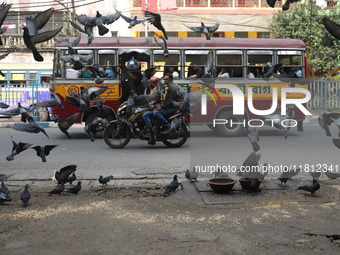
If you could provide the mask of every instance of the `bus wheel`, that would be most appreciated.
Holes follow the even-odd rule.
[[[39,107],[38,108],[38,115],[35,109],[34,111],[33,109],[31,116],[35,117],[39,117],[39,121],[49,121],[50,119],[49,112],[47,108]]]
[[[233,115],[233,114],[232,110],[228,110],[220,113],[219,113],[217,118],[220,119],[226,120],[228,122],[225,124],[216,124],[215,127],[219,134],[223,136],[228,136],[232,137],[241,136],[245,131],[245,127],[241,124],[233,124],[236,123],[242,123],[245,119],[243,115]],[[231,122],[233,123],[231,126]]]

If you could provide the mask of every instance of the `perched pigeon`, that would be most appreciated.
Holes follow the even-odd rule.
[[[300,168],[294,169],[290,169],[289,171],[288,167],[284,167],[283,171],[278,179],[279,180],[281,181],[281,186],[283,182],[286,185],[284,185],[286,188],[287,184],[288,179],[289,179],[293,178],[292,177],[297,175],[301,170]]]
[[[209,33],[213,33],[214,32],[219,28],[219,24],[218,23],[213,26],[205,26],[203,22],[201,22],[201,26],[199,27],[191,27],[185,26],[188,28],[196,32],[202,33],[206,36],[207,40],[211,40],[210,39]]]
[[[325,27],[330,34],[337,39],[340,40],[340,25],[328,19],[329,18],[324,17],[322,21]]]
[[[56,42],[61,44],[67,47],[68,47],[68,52],[71,56],[72,55],[75,53],[75,49],[74,51],[73,47],[76,47],[80,41],[81,37],[80,35],[79,37],[78,37],[71,41],[67,38],[63,41],[55,40]]]
[[[254,151],[247,157],[242,166],[243,172],[241,172],[241,177],[244,179],[250,179],[251,181],[250,187],[254,187],[261,177],[261,173],[258,166],[258,163],[261,157],[261,154]]]
[[[12,4],[10,4],[2,3],[0,6],[0,34],[1,34],[5,33],[8,29],[9,26],[7,25],[5,25],[2,27],[4,21],[7,15],[9,10],[12,6]],[[0,45],[3,45],[1,38],[0,39]]]
[[[9,193],[10,193],[8,189],[5,185],[3,181],[1,182],[0,193],[2,193],[6,196],[4,197],[8,197],[9,199]]]
[[[161,47],[164,53],[164,57],[166,57],[167,58],[169,54],[168,47],[167,49],[167,44],[165,38],[162,36],[158,37],[160,38],[160,42],[157,42],[159,41],[155,38],[157,37],[154,37],[155,42]]]
[[[28,119],[29,123],[22,124],[18,125],[15,125],[11,128],[18,131],[32,133],[36,133],[36,134],[40,132],[44,133],[49,139],[49,137],[45,130],[42,126],[35,122],[33,118],[29,116],[28,115]]]
[[[58,182],[58,184],[65,183],[66,183],[67,179],[72,173],[76,171],[77,166],[75,165],[69,165],[62,168],[58,171],[55,172],[55,178]]]
[[[311,192],[312,195],[315,196],[316,196],[315,192],[320,189],[320,185],[316,179],[313,179],[313,184],[311,185],[302,186],[298,187],[298,190],[302,190],[306,191]]]
[[[1,182],[5,181],[10,178],[10,177],[14,175],[15,174],[6,174],[0,173],[0,180]]]
[[[42,160],[42,162],[46,162],[46,156],[48,156],[51,150],[57,147],[59,145],[46,145],[44,146],[35,146],[31,148],[35,150],[36,150],[37,156],[41,158]]]
[[[31,197],[31,195],[29,191],[28,190],[29,186],[30,185],[26,184],[23,192],[21,193],[20,198],[22,200],[24,208],[25,206],[26,208]]]
[[[65,184],[67,183],[71,183],[69,184],[72,185],[72,182],[76,180],[76,176],[75,173],[71,173],[73,174],[67,178],[65,182]]]
[[[111,175],[107,177],[103,178],[103,177],[101,174],[98,180],[101,185],[102,183],[102,186],[106,186],[109,181],[113,179],[113,176]]]
[[[60,183],[62,184],[58,184],[58,186],[56,188],[49,192],[49,196],[54,195],[52,194],[57,194],[59,195],[63,192],[65,187],[64,184],[65,183]]]
[[[185,176],[188,180],[193,181],[197,181],[198,175],[198,171],[197,173],[195,167],[193,167],[193,170],[191,172],[187,169],[185,173]]]
[[[259,136],[258,132],[256,128],[255,128],[252,130],[248,131],[248,138],[251,144],[252,144],[253,150],[253,151],[258,152],[256,151],[260,150],[260,147],[258,143],[259,141]]]
[[[78,193],[81,189],[81,181],[78,181],[77,185],[67,190],[66,192],[69,193],[77,195]]]
[[[282,172],[279,178],[276,179],[280,180],[281,184],[280,183],[281,187],[283,182],[284,184],[284,186],[287,187],[287,182],[289,178],[289,173],[287,172]]]
[[[42,29],[46,24],[51,16],[52,16],[54,10],[55,9],[51,8],[37,14],[34,19],[27,17],[26,18],[26,25],[27,26],[23,27],[24,32],[23,34],[24,42],[27,48],[32,51],[35,60],[40,62],[44,60],[43,58],[38,51],[35,45],[38,43],[44,42],[49,40],[55,36],[62,30],[62,25],[59,29],[43,32],[38,34],[38,30]]]
[[[62,120],[58,117],[56,120],[57,123],[58,121],[58,126],[62,133],[63,132],[70,140],[71,138],[71,137],[69,133],[68,134],[68,129],[72,126],[78,117],[80,113],[81,112],[77,112],[66,119],[67,120],[61,121]]]
[[[163,193],[164,197],[166,195],[171,195],[169,194],[174,193],[179,186],[178,179],[177,180],[177,175],[174,175],[173,180],[166,188],[165,192]]]
[[[92,143],[93,142],[95,141],[95,135],[98,131],[98,128],[103,129],[99,127],[101,127],[101,123],[90,123],[85,126],[85,131],[90,139]]]
[[[11,161],[14,160],[14,156],[18,155],[21,152],[27,149],[31,146],[32,146],[32,144],[19,142],[20,143],[16,143],[16,142],[12,140],[13,145],[12,147],[11,154],[8,156],[6,158],[7,161]]]
[[[129,27],[127,28],[131,28],[138,24],[140,24],[146,21],[147,20],[137,20],[137,15],[136,17],[135,15],[133,19],[129,18],[122,14],[119,15],[122,17],[128,24],[129,22]]]
[[[49,100],[42,101],[31,105],[31,107],[43,107],[43,108],[59,106],[62,110],[65,110],[64,106],[63,106],[60,98],[56,93],[52,92],[51,93],[51,99]]]
[[[222,168],[220,167],[218,167],[216,171],[214,173],[215,178],[226,178],[226,179],[230,177],[228,175],[227,172],[222,171]]]
[[[148,21],[158,29],[162,31],[164,36],[167,41],[168,38],[166,32],[162,24],[161,23],[161,16],[160,14],[147,11],[145,11],[145,16],[147,17],[147,21]]]
[[[77,19],[81,24],[85,26],[85,30],[87,26],[92,28],[96,26],[97,26],[99,31],[99,35],[104,35],[109,32],[109,29],[104,26],[104,24],[107,24],[108,25],[114,22],[119,18],[121,14],[118,12],[117,12],[114,14],[102,16],[99,12],[98,10],[95,17],[91,17],[84,15],[80,15],[76,17],[76,21]]]
[[[340,173],[336,172],[334,172],[327,170],[326,172],[325,170],[325,175],[330,179],[336,179],[340,177]]]

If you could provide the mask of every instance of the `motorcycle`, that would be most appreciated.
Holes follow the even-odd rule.
[[[110,147],[116,149],[125,147],[129,142],[131,138],[140,138],[138,139],[149,141],[151,135],[147,133],[145,122],[144,123],[143,114],[149,110],[146,108],[137,108],[131,111],[128,107],[127,101],[119,106],[118,112],[119,120],[112,120],[106,127],[103,134],[105,143]],[[151,119],[154,131],[155,139],[156,142],[162,141],[168,147],[174,148],[182,146],[186,141],[189,135],[188,127],[189,127],[186,115],[180,111],[176,111],[175,113],[165,116],[171,125],[170,131],[165,134],[161,132],[162,127],[156,119]]]

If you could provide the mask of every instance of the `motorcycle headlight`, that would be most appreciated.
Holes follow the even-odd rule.
[[[128,106],[124,105],[119,108],[118,109],[118,116],[124,116],[126,112],[127,108],[127,107]]]

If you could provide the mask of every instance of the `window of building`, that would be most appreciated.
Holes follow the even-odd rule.
[[[270,32],[257,32],[257,38],[270,38]]]
[[[234,37],[237,38],[248,38],[248,32],[235,32],[235,33]]]
[[[153,53],[153,65],[158,68],[156,73],[155,76],[160,78],[164,76],[164,74],[169,72],[173,74],[174,78],[174,79],[178,79],[182,76],[180,76],[181,72],[180,59],[180,51],[178,50],[169,50],[169,54],[167,58],[165,58],[163,50],[154,50]]]
[[[217,71],[216,76],[218,77],[219,74],[227,72],[229,77],[229,78],[238,77],[242,77],[242,70],[243,60],[242,62],[243,56],[243,52],[240,50],[218,50],[217,52],[216,50],[217,64]],[[222,77],[227,77],[224,75],[222,75]]]

